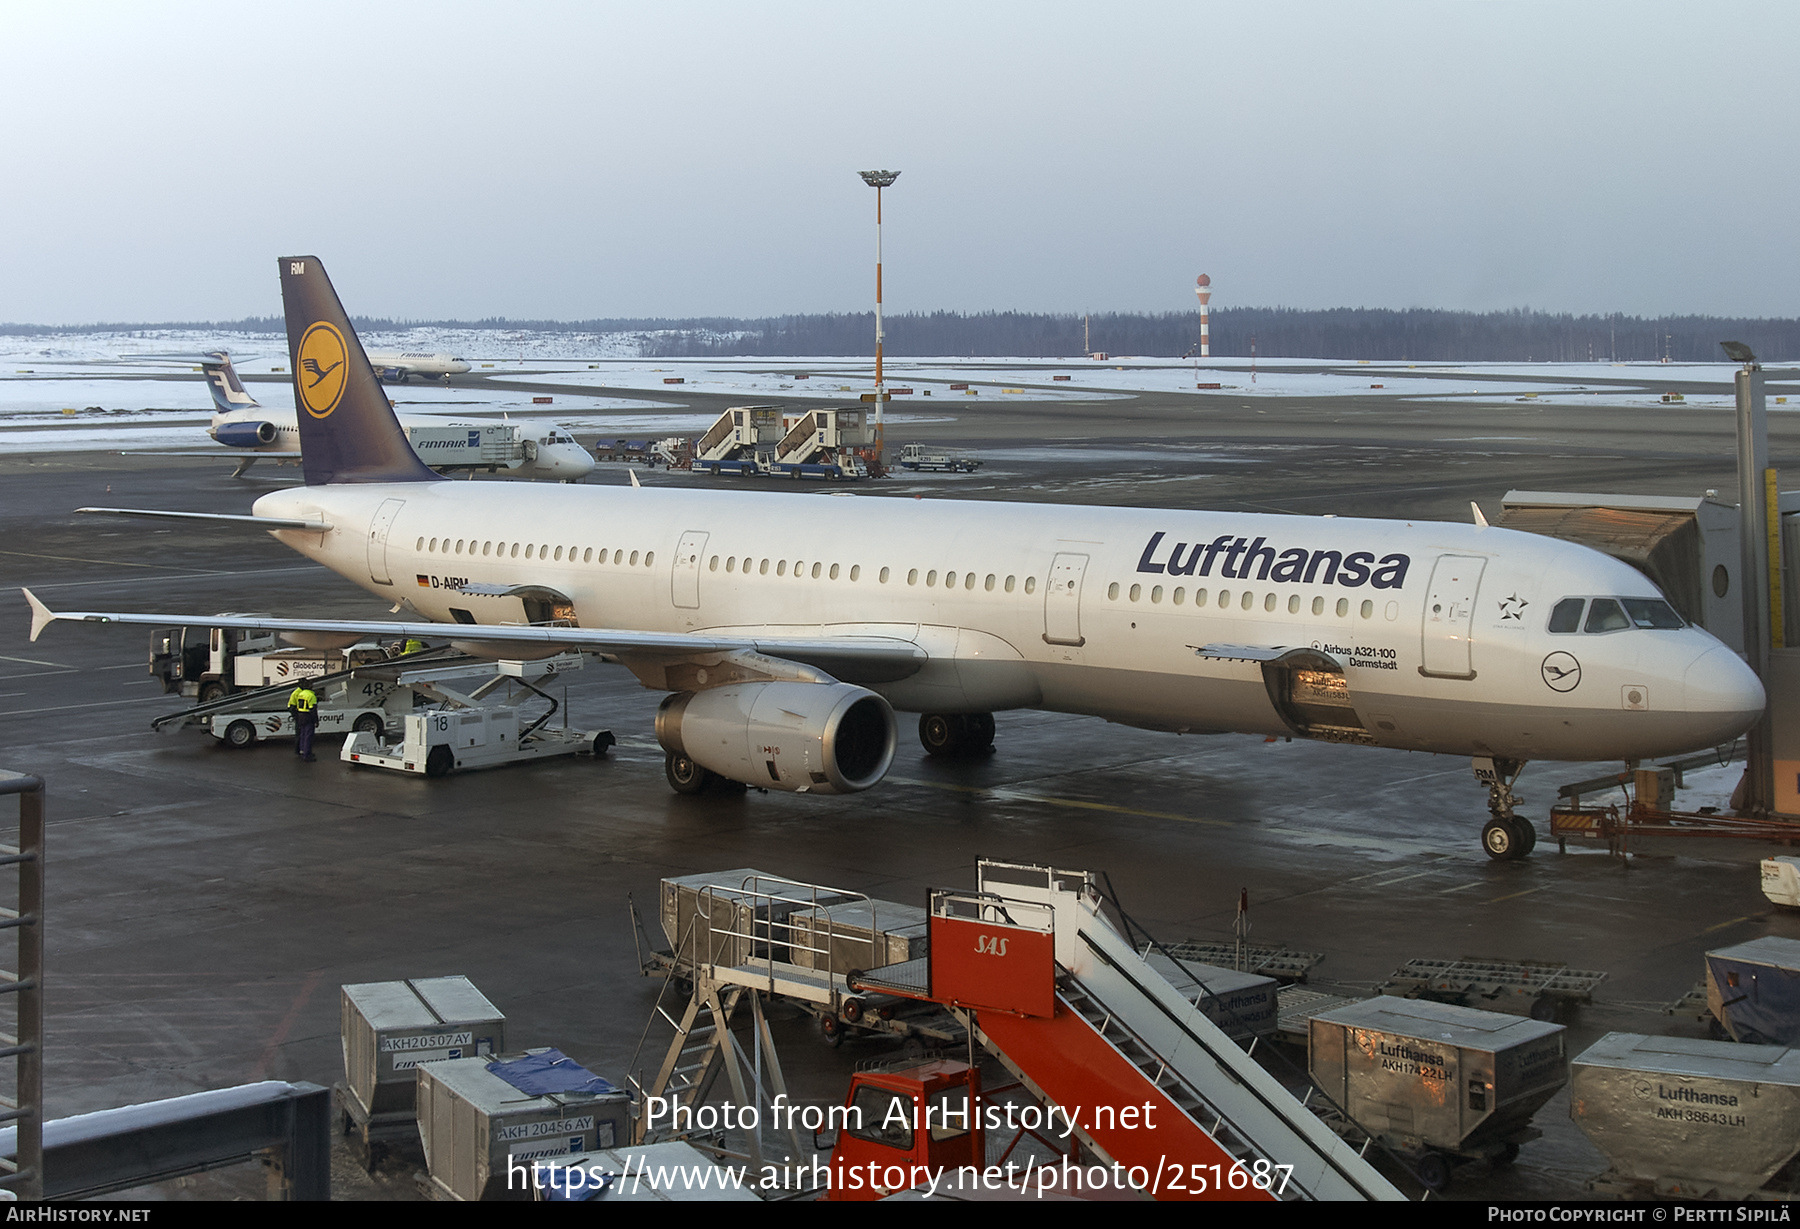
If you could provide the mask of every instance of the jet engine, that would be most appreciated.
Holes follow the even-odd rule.
[[[218,443],[232,447],[250,447],[272,444],[277,439],[277,428],[273,423],[266,421],[256,422],[241,422],[221,424],[210,432]]]
[[[664,749],[722,777],[760,787],[800,792],[850,793],[873,787],[886,773],[896,751],[897,723],[889,703],[872,691],[846,683],[759,682],[672,694],[660,706],[656,720],[657,739]]]

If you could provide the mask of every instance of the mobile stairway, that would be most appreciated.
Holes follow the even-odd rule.
[[[851,988],[929,999],[951,1007],[989,1051],[1041,1100],[1073,1114],[1076,1136],[1097,1156],[1143,1177],[1151,1194],[1167,1199],[1401,1200],[1401,1193],[1159,974],[1101,912],[1102,895],[1092,874],[983,860],[975,893],[937,890],[931,895],[929,956],[851,976]]]
[[[760,473],[762,468],[757,456],[759,445],[770,447],[781,437],[781,407],[769,405],[731,407],[725,410],[706,432],[695,441],[689,469],[693,472],[750,476]]]
[[[756,405],[729,408],[694,442],[689,472],[838,480],[868,477],[868,469],[854,449],[871,442],[864,411],[847,409],[818,409],[799,414],[785,414],[780,406]]]
[[[812,1010],[827,1036],[847,1023],[953,1044],[969,1036],[989,1050],[1035,1098],[1074,1117],[1075,1135],[1093,1158],[1128,1170],[1147,1192],[1163,1199],[1400,1200],[1404,1195],[1148,963],[1101,912],[1103,898],[1092,874],[982,860],[976,892],[933,891],[922,945],[914,937],[918,909],[745,868],[663,881],[660,915],[673,950],[639,962],[669,977],[633,1058],[634,1144],[686,1135],[670,1126],[674,1108],[699,1109],[724,1075],[731,1104],[768,1107],[787,1092],[762,1000],[779,998]],[[780,1140],[745,1133],[746,1159],[761,1167],[766,1146],[803,1156],[791,1125]],[[949,1011],[907,1024],[907,1004]],[[748,1008],[749,1038],[734,1033],[734,1018]],[[660,1123],[648,1119],[653,1098],[662,1107]],[[1204,965],[1189,975],[1204,986]]]
[[[869,443],[861,410],[820,409],[807,412],[796,420],[777,445],[772,469],[775,475],[797,478],[858,479],[868,476],[867,468],[852,450],[854,446]]]

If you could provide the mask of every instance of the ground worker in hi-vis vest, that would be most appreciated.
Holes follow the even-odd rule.
[[[317,724],[317,697],[307,684],[303,683],[291,692],[286,705],[293,719],[295,732],[295,750],[304,762],[313,762],[312,744]]]

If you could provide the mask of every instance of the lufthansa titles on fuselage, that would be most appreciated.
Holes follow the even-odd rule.
[[[1252,540],[1226,532],[1209,543],[1176,542],[1163,560],[1158,559],[1166,533],[1160,530],[1151,536],[1135,569],[1140,573],[1210,577],[1217,562],[1221,578],[1229,579],[1327,584],[1355,588],[1365,585],[1380,589],[1398,589],[1403,587],[1410,561],[1409,555],[1394,553],[1377,560],[1372,551],[1310,550],[1298,547],[1278,551],[1261,535]]]

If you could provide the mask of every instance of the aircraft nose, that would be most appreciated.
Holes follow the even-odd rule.
[[[1687,669],[1684,679],[1687,711],[1696,714],[1712,714],[1728,720],[1733,727],[1727,737],[1734,737],[1755,722],[1763,712],[1766,702],[1765,690],[1752,669],[1730,649],[1722,645],[1715,645],[1696,658]]]

